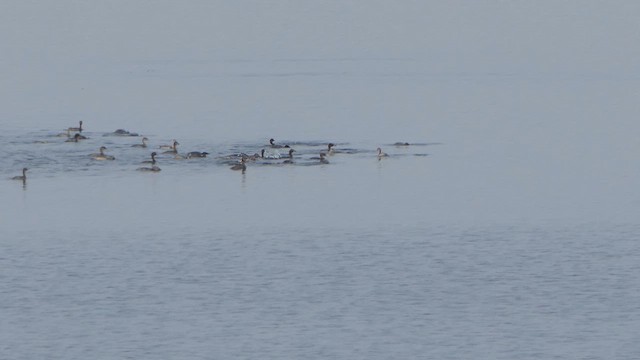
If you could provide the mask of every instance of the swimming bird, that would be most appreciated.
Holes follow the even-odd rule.
[[[407,142],[398,142],[394,143],[394,146],[407,146],[411,145]]]
[[[26,181],[26,173],[28,169],[29,168],[23,168],[22,171],[22,176],[15,176],[10,179],[14,180],[17,180]]]
[[[82,136],[78,133],[76,133],[73,137],[66,140],[64,141],[67,142],[75,142],[78,143]]]
[[[176,141],[174,141],[173,144],[173,149],[162,152],[164,154],[177,154],[178,152],[178,145],[180,145],[180,143]]]
[[[256,160],[264,157],[264,149],[262,149],[260,154],[258,153],[254,153],[254,154],[250,156],[243,153],[242,156],[243,157],[248,161],[256,161]]]
[[[152,152],[151,155],[151,160],[146,160],[141,162],[141,163],[146,164],[150,164],[155,165],[156,163],[155,157],[157,154],[156,152]]]
[[[97,156],[103,154],[103,151],[108,148],[104,147],[106,146],[101,146],[98,153],[93,153],[88,155],[92,157]]]
[[[142,139],[142,143],[140,144],[136,144],[130,146],[132,147],[138,147],[145,148],[147,147],[147,143],[148,139],[147,137],[143,137]]]
[[[327,151],[328,155],[333,155],[334,153],[334,149],[332,148],[336,145],[332,143],[329,143],[327,147]]]
[[[99,154],[93,154],[91,155],[94,160],[115,160],[115,157],[113,156],[104,154],[104,150],[108,149],[104,146],[101,146],[99,150]]]
[[[384,157],[388,157],[389,156],[388,154],[383,152],[381,148],[378,147],[377,149],[377,153],[378,159],[380,159]]]
[[[138,133],[130,132],[124,129],[118,129],[112,133],[103,135],[106,136],[113,135],[116,136],[139,136],[139,134]]]
[[[229,168],[232,170],[240,170],[243,172],[245,172],[246,168],[245,159],[243,156],[240,163],[232,166],[232,167]]]
[[[324,152],[320,152],[319,157],[312,157],[309,159],[314,160],[318,160],[323,164],[327,164],[330,162],[326,159],[325,158],[326,154]]]
[[[169,153],[177,154],[177,145],[181,145],[176,141],[174,139],[173,144],[170,148],[171,149],[163,152],[164,153],[171,154]],[[165,147],[160,147],[163,148]]]
[[[210,153],[206,152],[201,152],[193,151],[195,152],[190,152],[187,154],[187,158],[189,159],[192,158],[203,158],[205,157]]]
[[[283,145],[275,144],[275,141],[272,137],[269,141],[271,147],[274,148],[290,148],[290,146],[288,145]]]
[[[157,166],[153,165],[155,166],[149,167],[141,167],[136,169],[137,171],[148,172],[158,172],[162,170]]]
[[[81,132],[83,131],[82,124],[83,126],[83,121],[79,121],[79,127],[70,127],[66,130],[71,131],[76,131]]]
[[[282,162],[285,164],[292,164],[293,162],[293,152],[295,152],[295,150],[294,149],[290,149],[288,155],[288,159]]]
[[[290,159],[293,158],[293,154],[295,151],[294,149],[290,149],[288,153],[288,156]]]
[[[175,149],[175,146],[180,144],[174,139],[172,142],[172,145],[161,145],[160,144],[159,149]]]

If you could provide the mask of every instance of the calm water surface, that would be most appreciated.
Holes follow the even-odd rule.
[[[221,155],[263,147],[261,141],[220,145],[188,139],[181,141],[213,154],[205,159],[175,160],[166,154],[158,158],[162,173],[148,174],[134,171],[151,150],[130,148],[139,138],[103,137],[101,133],[87,133],[92,139],[73,145],[52,137],[47,144],[33,144],[34,139],[46,138],[47,131],[3,136],[9,144],[4,165],[33,164],[27,186],[7,180],[0,186],[3,202],[0,265],[1,352],[15,359],[45,358],[54,354],[68,359],[243,358],[385,358],[491,359],[608,358],[631,359],[640,353],[635,337],[639,319],[640,275],[639,225],[545,220],[477,221],[462,206],[453,221],[444,221],[454,210],[435,217],[441,199],[435,193],[456,187],[439,185],[439,178],[430,176],[447,147],[442,143],[403,147],[385,146],[391,156],[378,162],[372,144],[342,144],[337,147],[351,150],[328,157],[331,163],[320,165],[310,159],[325,142],[299,144],[294,165],[280,164],[281,160],[252,163],[244,174],[229,170]],[[114,162],[95,162],[87,155],[103,142],[117,158]],[[447,198],[453,203],[466,200],[455,194]]]
[[[418,64],[374,59],[360,62],[333,60],[276,62],[276,68],[258,62],[200,63],[180,68],[171,63],[140,64],[128,72],[114,65],[109,76],[95,75],[103,90],[87,89],[84,100],[95,100],[109,90],[126,89],[130,111],[108,109],[84,120],[88,139],[76,144],[54,136],[80,118],[66,114],[3,119],[7,127],[0,137],[0,200],[0,358],[16,359],[64,358],[69,359],[253,359],[257,358],[456,359],[637,359],[640,353],[635,337],[640,327],[640,262],[637,183],[640,178],[635,139],[620,111],[633,108],[633,97],[601,97],[602,92],[621,95],[638,88],[638,82],[615,78],[506,76],[491,74],[431,74]],[[259,152],[271,137],[296,149],[294,164],[282,164],[284,159],[250,162],[245,173],[228,170],[236,160],[224,156]],[[135,170],[151,151],[175,138],[180,142],[179,152],[208,151],[207,159],[177,160],[166,154],[158,156],[159,174],[141,173]],[[103,136],[122,127],[149,137],[149,149],[132,148],[141,138]],[[581,117],[611,111],[608,126],[593,121],[590,131],[577,126]],[[310,159],[332,141],[339,152],[326,165]],[[88,157],[104,145],[116,161],[97,162]],[[176,94],[195,94],[179,107],[165,91],[168,82]],[[27,185],[9,179],[29,167]],[[161,110],[165,107],[187,111],[183,119]],[[380,146],[391,156],[378,161],[374,150]],[[155,91],[160,100],[153,109],[146,95]],[[392,146],[395,141],[410,141],[411,147]],[[190,102],[214,105],[193,110]]]

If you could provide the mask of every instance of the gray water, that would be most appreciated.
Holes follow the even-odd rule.
[[[640,324],[640,222],[638,114],[640,79],[636,64],[640,48],[633,40],[638,4],[500,3],[367,2],[366,8],[358,2],[219,2],[90,4],[64,1],[51,5],[19,2],[4,4],[0,16],[1,83],[0,120],[0,359],[328,359],[638,359],[640,352],[636,339]],[[176,159],[170,154],[158,155],[159,174],[135,171],[151,153],[176,138],[180,154],[206,150],[207,158]],[[272,158],[248,162],[245,173],[230,170],[240,153],[253,154],[265,148]],[[71,144],[56,135],[83,120],[87,140]],[[292,164],[284,164],[286,149],[270,149],[269,137],[296,150]],[[331,142],[337,146],[327,165],[312,159]],[[88,156],[104,146],[115,161],[97,161]],[[26,183],[9,179],[29,167]],[[112,136],[121,127],[141,136]],[[134,148],[143,135],[149,138],[149,148]],[[390,156],[378,159],[378,146]]]

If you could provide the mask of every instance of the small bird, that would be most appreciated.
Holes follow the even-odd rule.
[[[115,157],[113,156],[104,154],[104,150],[108,149],[104,146],[101,146],[99,150],[99,154],[91,154],[92,158],[95,160],[115,160]]]
[[[74,131],[81,132],[83,131],[82,124],[83,126],[83,121],[79,121],[79,127],[70,127],[66,130],[70,131]]]
[[[269,141],[271,148],[290,148],[290,146],[288,145],[283,145],[275,144],[275,141],[272,137]]]
[[[243,154],[243,157],[245,157],[247,161],[255,161],[258,159],[264,158],[264,149],[262,149],[261,153],[253,153],[255,154],[248,156],[250,155]]]
[[[245,159],[243,156],[240,163],[232,166],[232,167],[229,168],[232,170],[240,170],[244,173],[246,169]]]
[[[175,149],[176,145],[179,145],[179,143],[174,139],[172,143],[172,145],[161,145],[160,144],[159,149]]]
[[[292,164],[294,162],[293,159],[293,154],[295,151],[294,149],[290,149],[288,155],[288,159],[284,161],[283,160],[283,164]]]
[[[193,151],[195,152],[190,152],[187,154],[187,158],[189,159],[192,158],[203,158],[205,157],[210,153],[206,152],[201,152]]]
[[[327,151],[328,155],[333,155],[335,151],[334,151],[333,147],[336,145],[332,143],[329,143],[327,146]]]
[[[28,169],[29,168],[23,168],[22,171],[22,176],[15,176],[10,179],[15,180],[20,180],[24,182],[26,181],[26,173]]]
[[[325,158],[326,154],[324,152],[320,152],[319,157],[313,157],[309,159],[314,160],[318,160],[323,164],[327,164],[330,162],[326,159]]]
[[[384,157],[388,157],[389,156],[388,154],[383,152],[381,148],[378,147],[377,149],[377,153],[378,159],[380,159]]]
[[[162,170],[157,166],[153,165],[155,166],[149,167],[141,167],[136,169],[137,171],[148,172],[158,172]]]
[[[74,142],[76,143],[80,141],[78,140],[82,140],[87,139],[87,138],[79,133],[76,133],[73,137],[66,140],[64,141],[67,142]]]
[[[124,129],[117,129],[117,130],[110,134],[105,134],[104,136],[114,135],[117,136],[139,136],[139,134],[134,132],[130,132]]]
[[[146,160],[141,162],[141,163],[146,164],[150,164],[155,165],[156,163],[155,157],[157,154],[156,152],[152,152],[151,155],[151,160]]]
[[[140,144],[136,144],[130,146],[132,147],[138,147],[145,148],[147,147],[147,143],[148,139],[147,137],[143,137],[142,139],[142,143]]]
[[[173,145],[168,148],[171,149],[163,152],[164,153],[169,154],[174,153],[172,154],[177,154],[177,145],[180,145],[179,142],[178,142],[174,140],[173,143]],[[166,145],[163,145],[159,148],[163,149],[166,148]]]

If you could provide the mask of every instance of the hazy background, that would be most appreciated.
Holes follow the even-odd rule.
[[[467,199],[474,214],[491,202],[515,202],[508,209],[502,208],[495,218],[521,211],[522,215],[635,221],[640,200],[635,189],[638,179],[640,79],[636,62],[640,55],[640,6],[637,2],[565,1],[512,2],[508,1],[233,1],[97,1],[9,1],[0,3],[0,122],[6,130],[59,130],[83,120],[87,129],[110,132],[119,127],[168,139],[190,137],[212,142],[269,139],[367,142],[370,147],[397,141],[442,143],[437,165],[427,171],[440,174],[451,189],[437,192],[455,200],[463,190],[475,193],[476,199]]]
[[[0,180],[0,357],[13,359],[68,358],[316,358],[637,359],[640,352],[633,335],[639,332],[640,196],[640,121],[640,2],[630,1],[0,1],[0,177],[7,179],[30,167],[28,182]],[[272,136],[279,142],[333,142],[355,153],[331,156],[329,165],[308,164],[319,147],[297,145],[296,166],[250,164],[244,176],[214,158],[236,151],[258,152]],[[178,138],[182,151],[209,151],[210,158],[185,161],[160,158],[161,174],[142,174],[135,170],[150,151],[131,148],[140,138],[102,137],[120,127],[149,136],[152,148]],[[89,140],[74,145],[52,136],[83,119]],[[116,161],[94,162],[87,156],[105,144]],[[373,153],[379,145],[392,156],[379,162]],[[423,144],[400,148],[390,145],[397,141]]]

